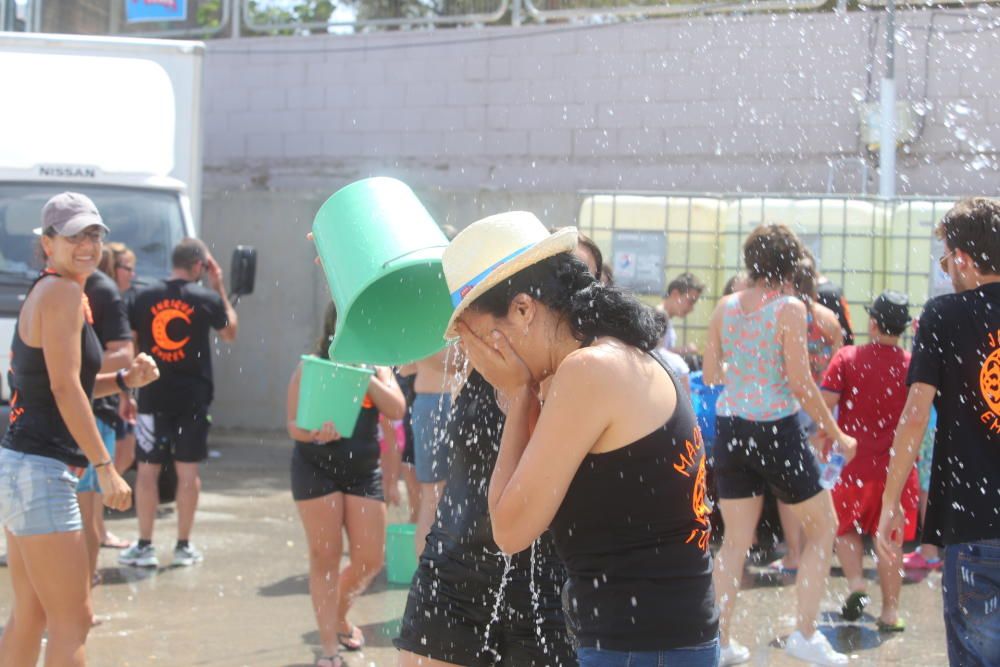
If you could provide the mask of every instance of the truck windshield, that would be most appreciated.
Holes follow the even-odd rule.
[[[22,184],[0,183],[0,274],[31,276],[41,267],[36,255],[37,237],[32,230],[39,227],[41,209],[50,197],[66,190],[81,192],[93,200],[110,230],[107,240],[124,243],[136,254],[136,278],[147,280],[165,277],[170,272],[170,257],[173,246],[186,236],[179,195],[168,191],[109,186],[91,186],[83,184]]]

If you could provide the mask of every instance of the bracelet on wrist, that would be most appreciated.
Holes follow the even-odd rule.
[[[129,392],[131,388],[126,384],[125,377],[126,373],[124,369],[120,369],[116,374],[115,378],[117,386],[124,392]]]
[[[93,467],[95,471],[99,470],[101,468],[109,466],[112,462],[110,458],[98,464],[94,464]]]

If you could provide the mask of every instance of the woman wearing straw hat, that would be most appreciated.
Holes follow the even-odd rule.
[[[713,591],[703,445],[692,408],[664,362],[651,354],[666,329],[662,316],[623,292],[600,284],[576,256],[577,232],[572,227],[550,235],[531,213],[513,212],[481,220],[460,233],[444,252],[443,269],[456,307],[446,333],[460,336],[473,365],[495,389],[508,414],[489,488],[489,506],[494,538],[503,551],[514,554],[528,548],[546,530],[552,528],[556,548],[568,571],[562,603],[568,627],[578,641],[578,657],[583,667],[619,664],[654,665],[684,657],[688,666],[718,664],[717,616]]]

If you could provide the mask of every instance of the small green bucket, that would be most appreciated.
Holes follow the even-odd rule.
[[[441,256],[448,242],[442,231],[409,187],[395,179],[379,177],[358,181],[339,190],[326,201],[315,216],[312,228],[317,249],[338,313],[337,329],[330,350],[331,358],[341,362],[397,365],[430,356],[445,346],[443,335],[453,308],[441,266]]]
[[[300,378],[298,406],[296,416],[296,425],[305,430],[320,429],[325,422],[332,421],[338,432],[345,437],[351,437],[360,412],[373,370],[339,364],[311,355],[302,355],[302,369]]]
[[[415,534],[415,524],[404,523],[400,524],[388,524],[385,549],[387,578],[390,583],[409,585],[417,568],[417,561],[414,544]]]

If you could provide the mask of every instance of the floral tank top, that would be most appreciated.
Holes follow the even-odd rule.
[[[778,329],[778,313],[783,306],[795,299],[789,295],[772,299],[752,313],[744,313],[737,298],[732,298],[724,309],[721,336],[723,360],[726,364],[725,387],[717,402],[718,414],[738,417],[751,421],[775,421],[799,412],[799,405],[791,390],[785,369]]]

